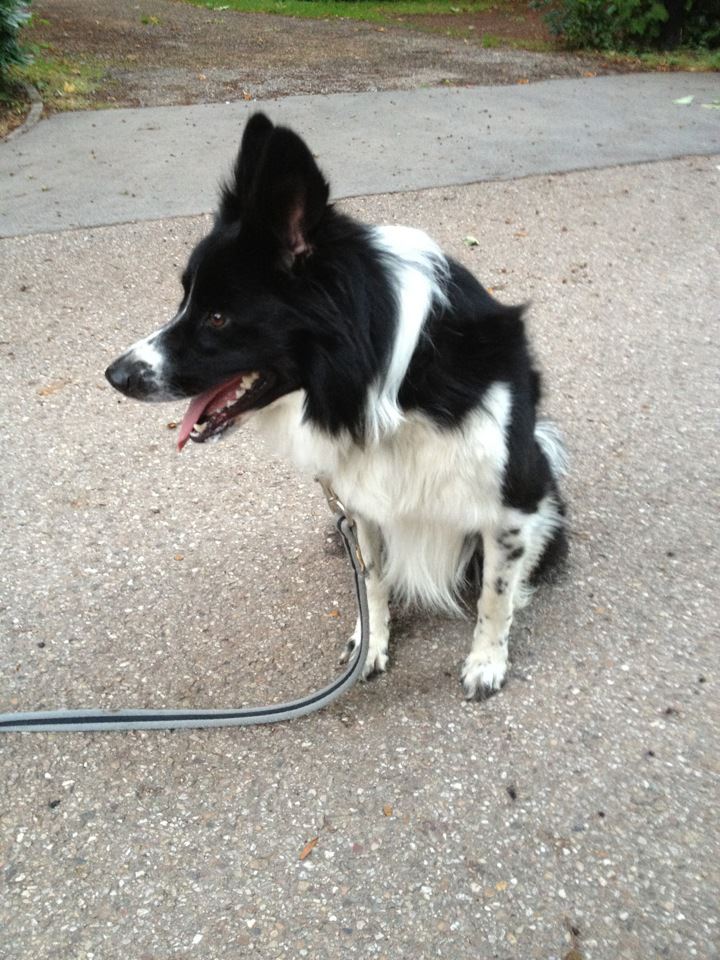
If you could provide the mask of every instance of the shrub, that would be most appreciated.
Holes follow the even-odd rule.
[[[19,38],[20,29],[29,21],[30,15],[27,3],[22,0],[0,0],[0,85],[6,85],[8,81],[8,71],[10,67],[28,62],[29,56],[20,43]]]
[[[535,0],[533,6],[550,8],[545,18],[552,32],[560,37],[567,46],[572,48],[617,49],[641,49],[681,43],[712,47],[720,44],[720,15],[718,11],[718,0],[641,0]]]

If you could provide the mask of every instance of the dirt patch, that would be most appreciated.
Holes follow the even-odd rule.
[[[553,37],[548,28],[540,11],[531,9],[526,3],[507,4],[484,11],[451,15],[415,16],[399,18],[399,22],[434,32],[456,37],[462,37],[481,44],[485,41],[488,45],[510,41],[511,45],[526,45],[531,49],[541,46],[548,47],[553,44]]]
[[[276,97],[289,95],[418,88],[436,85],[505,84],[598,72],[598,61],[566,54],[535,53],[516,49],[488,49],[466,39],[426,33],[402,23],[386,27],[349,20],[309,20],[203,9],[175,0],[149,0],[141,5],[132,0],[34,0],[36,24],[31,34],[34,42],[48,43],[58,55],[91,58],[105,67],[104,79],[90,100],[97,105],[148,106]]]
[[[31,100],[24,87],[18,86],[8,92],[8,103],[0,102],[0,140],[22,125],[31,110]]]

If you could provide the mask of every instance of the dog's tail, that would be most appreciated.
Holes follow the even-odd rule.
[[[547,460],[554,478],[558,480],[567,474],[569,465],[568,453],[559,427],[550,420],[543,419],[538,421],[535,427],[535,438]]]
[[[535,430],[535,439],[547,462],[551,473],[551,489],[543,503],[543,510],[546,515],[547,537],[542,553],[530,579],[533,585],[545,580],[550,580],[565,567],[569,547],[567,535],[567,509],[559,490],[559,480],[568,473],[569,461],[567,450],[560,430],[556,424],[549,420],[543,419],[537,422]]]

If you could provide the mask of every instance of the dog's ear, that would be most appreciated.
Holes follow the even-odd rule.
[[[254,181],[248,208],[254,227],[270,233],[285,255],[297,256],[310,251],[312,244],[312,234],[327,208],[329,188],[308,147],[298,135],[285,127],[275,127],[265,146],[261,163]]]
[[[251,116],[246,125],[231,179],[222,187],[219,214],[220,219],[227,223],[239,221],[248,208],[249,199],[253,192],[253,184],[259,170],[264,152],[275,127],[265,114],[258,112]]]

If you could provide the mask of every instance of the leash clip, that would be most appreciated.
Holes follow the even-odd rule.
[[[350,524],[354,527],[355,525],[344,505],[328,481],[318,475],[315,479],[319,483],[324,494],[331,512],[335,515],[344,515],[348,520]]]
[[[357,524],[346,508],[329,482],[318,475],[316,479],[320,485],[331,511],[338,521],[345,519],[358,568],[364,577],[368,571],[361,550],[357,536]]]

